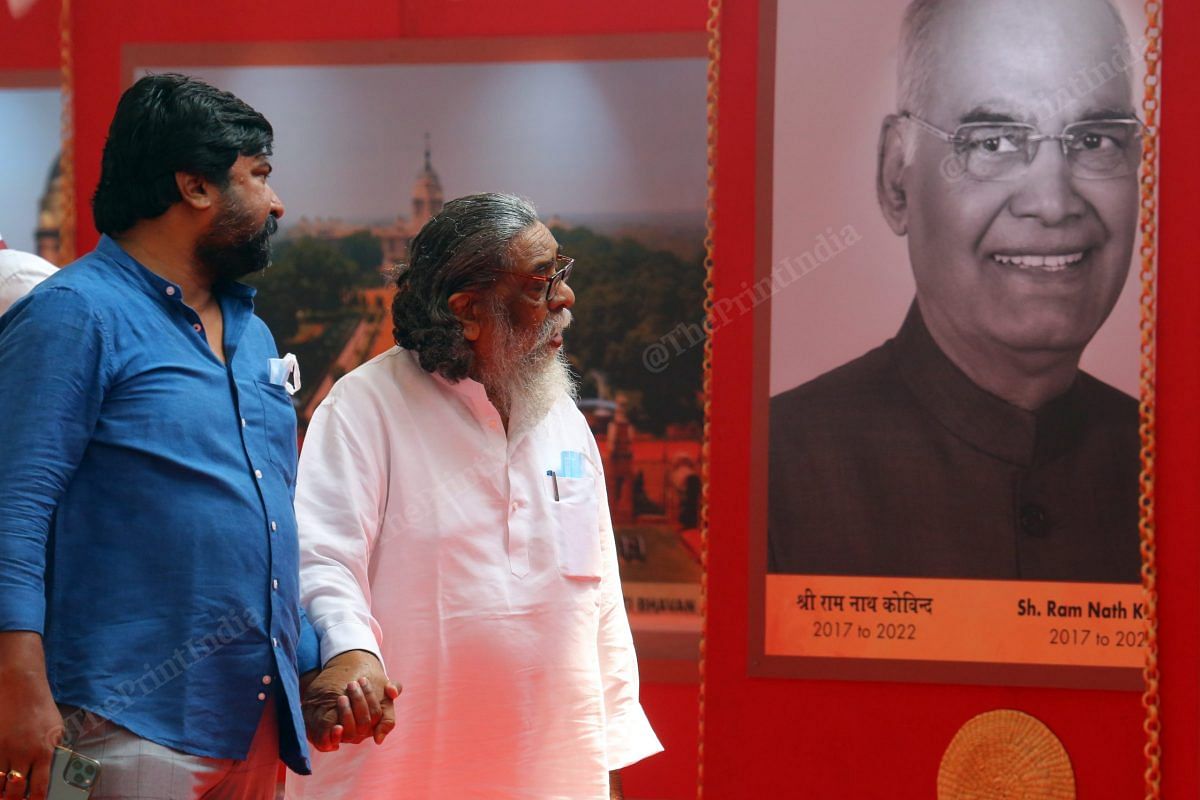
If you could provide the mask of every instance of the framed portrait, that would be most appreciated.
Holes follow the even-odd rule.
[[[1140,3],[1093,0],[963,4],[763,0],[759,101],[771,121],[759,124],[757,282],[713,314],[756,314],[755,417],[752,474],[750,672],[757,675],[1139,689],[1146,639],[1139,531],[1141,308],[1137,252],[1144,129],[1141,119],[1143,11]]]

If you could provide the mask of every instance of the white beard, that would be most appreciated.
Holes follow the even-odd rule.
[[[509,435],[536,427],[559,399],[565,396],[573,400],[577,397],[577,384],[570,371],[569,364],[562,349],[549,347],[549,341],[571,323],[571,313],[567,310],[548,315],[539,330],[516,332],[503,309],[494,309],[497,333],[492,342],[488,368],[481,376],[481,380],[499,411],[509,419]]]

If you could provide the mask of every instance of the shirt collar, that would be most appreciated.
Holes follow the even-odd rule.
[[[173,302],[183,302],[181,286],[164,278],[143,265],[126,252],[117,242],[105,234],[100,237],[96,250],[124,270],[127,275],[151,295]],[[236,281],[226,280],[215,283],[212,290],[215,295],[224,295],[243,300],[251,300],[256,294],[255,288]]]
[[[928,331],[915,301],[898,334],[889,344],[902,381],[915,399],[940,425],[971,445],[1000,459],[1025,467],[1048,461],[1072,447],[1081,436],[1086,409],[1078,374],[1069,389],[1034,412],[1020,408],[979,387],[942,352]]]

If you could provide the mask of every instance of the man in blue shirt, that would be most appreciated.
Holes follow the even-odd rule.
[[[0,318],[0,668],[0,782],[4,797],[44,796],[53,744],[60,740],[103,762],[93,797],[273,798],[279,759],[296,772],[308,773],[297,666],[316,667],[315,640],[298,607],[296,530],[292,507],[296,457],[295,415],[290,397],[295,362],[281,359],[269,330],[253,313],[254,290],[234,279],[266,267],[282,204],[268,184],[273,131],[266,118],[232,95],[181,75],[142,78],[122,96],[111,127],[92,209],[102,237],[97,249],[37,287]],[[377,724],[391,699],[366,695],[353,684],[349,698]]]

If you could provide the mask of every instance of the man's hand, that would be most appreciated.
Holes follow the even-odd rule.
[[[371,736],[379,745],[395,726],[394,700],[400,693],[400,687],[388,680],[378,659],[369,652],[357,650],[340,654],[329,661],[321,671],[306,673],[301,679],[302,705],[307,735],[311,743],[320,751],[337,750],[341,743],[357,743]]]
[[[36,633],[26,631],[0,632],[0,772],[0,796],[6,800],[17,800],[28,796],[33,800],[44,800],[47,791],[50,765],[55,746],[62,740],[64,725],[47,683],[41,637]]]

